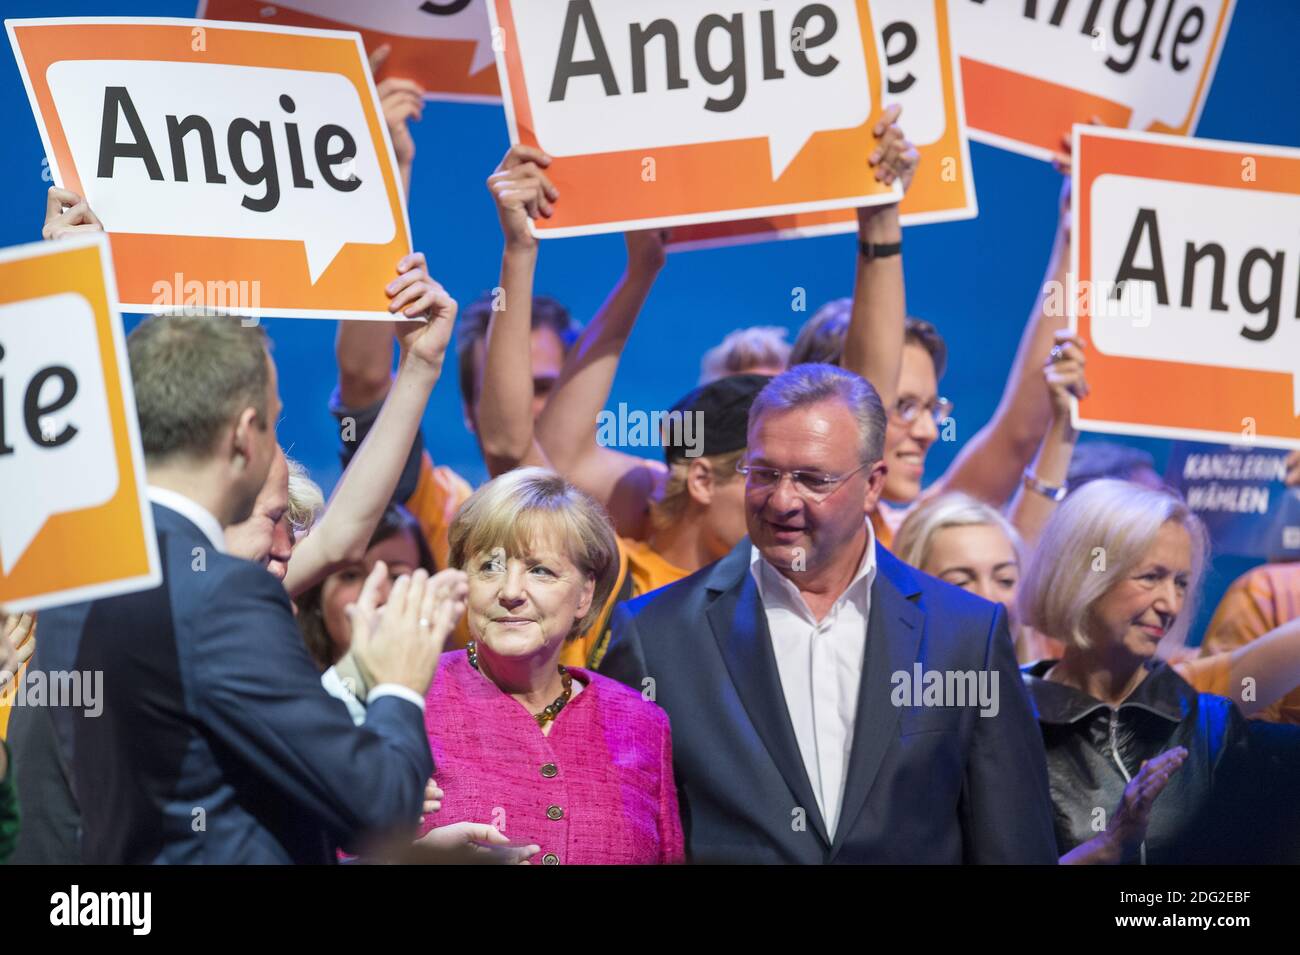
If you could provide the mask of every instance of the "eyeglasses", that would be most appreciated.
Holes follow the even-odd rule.
[[[748,490],[775,491],[786,474],[790,476],[796,494],[808,500],[819,502],[824,500],[853,475],[872,465],[869,461],[849,472],[839,475],[830,475],[820,472],[799,470],[787,471],[769,467],[738,464],[736,470],[746,478]]]
[[[913,398],[900,398],[890,413],[901,423],[909,425],[915,422],[920,413],[924,410],[931,416],[937,426],[941,426],[946,419],[950,417],[954,407],[953,402],[943,397],[939,397],[927,403],[923,403]]]

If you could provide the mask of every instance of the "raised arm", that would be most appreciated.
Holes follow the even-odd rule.
[[[530,228],[531,219],[550,216],[559,193],[544,172],[551,160],[543,151],[525,146],[513,146],[486,183],[494,198],[504,238],[498,310],[495,302],[486,337],[484,367],[475,409],[476,432],[488,470],[493,477],[520,466],[550,466],[534,438],[532,405],[534,396],[531,363],[532,302],[538,243]]]
[[[1232,698],[1244,715],[1251,716],[1265,711],[1300,687],[1300,619],[1296,619],[1272,630],[1255,640],[1230,652]],[[1242,692],[1247,687],[1251,688],[1251,693]]]
[[[343,564],[360,559],[396,488],[416,437],[428,399],[439,377],[457,311],[457,303],[427,274],[424,254],[417,252],[403,258],[397,265],[398,277],[386,289],[390,311],[407,319],[396,324],[403,347],[399,370],[375,423],[344,472],[320,521],[294,550],[287,569],[285,588],[295,597]]]
[[[1055,343],[1055,334],[1068,326],[1066,295],[1071,245],[1069,155],[1063,153],[1057,156],[1057,168],[1066,174],[1060,198],[1058,227],[1046,273],[1030,318],[1025,327],[1000,403],[991,420],[964,446],[946,472],[927,491],[927,495],[960,490],[999,508],[1011,496],[1052,421],[1051,403],[1040,370]]]
[[[1022,483],[1010,507],[1010,519],[1021,536],[1027,552],[1031,551],[1047,521],[1059,503],[1048,488],[1064,488],[1077,437],[1070,419],[1070,397],[1085,398],[1089,390],[1083,373],[1086,360],[1080,339],[1068,331],[1058,331],[1043,373],[1051,401],[1052,419],[1029,472],[1044,488],[1031,490]]]
[[[906,312],[904,274],[901,254],[868,257],[859,245],[851,316],[843,351],[843,366],[867,379],[877,390],[886,409],[892,408],[896,400],[903,348]],[[873,131],[879,142],[867,160],[875,169],[875,179],[887,184],[900,181],[905,192],[914,177],[919,155],[897,124],[902,107],[895,105],[888,108]],[[858,208],[859,241],[874,246],[902,243],[898,203]]]
[[[628,262],[624,274],[569,353],[553,393],[536,424],[538,441],[554,468],[605,505],[620,535],[636,537],[644,536],[649,503],[666,475],[666,467],[661,463],[597,445],[597,420],[609,397],[619,360],[641,309],[665,260],[663,232],[655,230],[627,233]]]
[[[388,77],[377,82],[376,89],[390,136],[405,193],[409,196],[415,147],[409,124],[411,120],[417,121],[421,119],[425,90],[413,80],[395,77]],[[388,44],[383,44],[371,53],[369,59],[372,75],[377,75],[392,50]]]

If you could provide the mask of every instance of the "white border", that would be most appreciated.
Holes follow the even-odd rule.
[[[730,221],[807,212],[828,211],[887,204],[899,201],[902,196],[901,187],[896,181],[889,192],[868,196],[853,196],[809,202],[760,207],[744,207],[738,209],[599,223],[561,228],[545,228],[530,220],[530,232],[539,239],[608,234],[633,230]],[[505,57],[501,51],[495,51],[502,98],[511,145],[519,144],[518,125],[511,93]],[[501,27],[497,18],[496,0],[486,0],[492,34],[496,36]],[[741,141],[756,138],[747,136],[732,141]],[[513,4],[516,0],[501,0]]]
[[[93,17],[49,18],[5,19],[4,23],[38,128],[54,185],[63,188],[64,177],[52,148],[44,119],[36,99],[28,69],[15,35],[15,27],[117,24],[131,25],[204,27],[218,30],[272,33],[352,40],[359,56],[370,97],[370,107],[381,131],[390,171],[399,201],[401,220],[397,225],[405,231],[407,254],[413,252],[413,240],[404,187],[361,37],[358,32],[271,25],[230,21],[175,18]],[[392,321],[392,314],[384,310],[368,311],[335,311],[305,308],[266,308],[257,310],[259,316],[307,319],[323,318]],[[161,309],[157,306],[121,303],[120,310],[150,314],[181,314],[179,307]],[[245,315],[249,312],[227,311],[222,314]],[[377,243],[345,243],[344,245],[373,245]],[[147,233],[152,236],[167,236],[167,233]]]
[[[1071,221],[1074,225],[1076,241],[1071,243],[1070,273],[1079,281],[1080,254],[1079,223],[1081,148],[1082,138],[1089,137],[1172,146],[1191,151],[1242,153],[1300,160],[1300,148],[1195,138],[1177,135],[1143,132],[1081,124],[1072,126]],[[1111,434],[1196,441],[1219,444],[1242,444],[1241,432],[1223,432],[1201,429],[1135,424],[1080,417],[1077,397],[1070,396],[1071,423],[1076,430]],[[1252,447],[1300,448],[1300,438],[1258,434],[1248,444]],[[1067,295],[1068,328],[1072,333],[1078,333],[1078,301],[1074,295]],[[1185,365],[1196,363],[1178,362]]]
[[[41,258],[91,247],[97,248],[108,313],[108,321],[118,371],[127,439],[136,487],[141,530],[145,544],[148,569],[145,574],[101,583],[43,593],[4,602],[7,612],[26,612],[151,589],[162,584],[162,575],[151,505],[147,493],[147,483],[133,386],[120,313],[117,304],[117,292],[109,242],[104,232],[68,236],[55,242],[38,242],[0,249],[0,263]],[[101,546],[114,546],[115,542],[90,542]]]
[[[1219,61],[1230,31],[1235,12],[1236,0],[1226,0],[1227,4],[1219,43],[1210,51],[1200,92],[1192,104],[1191,118],[1186,136],[1177,138],[1193,138],[1196,134],[1203,111],[1216,74]],[[971,126],[970,137],[978,142],[1025,156],[1045,161],[1053,161],[1055,151],[1026,144],[1005,136]],[[974,62],[1022,75],[1027,75],[1003,65],[968,56]],[[1128,130],[1132,132],[1146,132],[1139,130]],[[1118,104],[1129,108],[1133,112],[1127,104]]]

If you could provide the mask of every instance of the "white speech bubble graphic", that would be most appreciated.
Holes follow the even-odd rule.
[[[934,0],[870,0],[873,27],[878,39],[878,56],[884,76],[883,105],[902,105],[900,125],[911,142],[918,146],[930,145],[942,137],[947,126],[943,95],[943,67],[940,56]],[[904,58],[891,67],[886,62],[890,53]],[[889,87],[891,82],[903,88],[891,91]],[[887,43],[885,32],[890,32]]]
[[[495,63],[491,31],[486,4],[489,0],[442,0],[366,3],[355,0],[293,0],[275,5],[370,30],[420,39],[472,41],[476,43],[469,75],[476,74]]]
[[[0,492],[5,508],[0,523],[0,565],[7,576],[52,515],[103,505],[117,492],[119,480],[93,308],[81,294],[63,293],[0,306],[0,378],[5,416],[2,446],[14,449],[11,453],[0,453]],[[32,386],[44,369],[66,368],[76,379],[76,394],[69,403],[37,421],[37,437],[34,441],[23,417],[30,393],[42,408],[59,402],[64,379],[47,373],[43,382]],[[42,446],[42,440],[56,439],[75,428],[69,439],[53,447]]]
[[[964,1],[952,4],[952,34],[960,55],[1055,84],[1061,84],[1133,109],[1129,129],[1145,130],[1157,121],[1178,129],[1196,105],[1199,83],[1215,51],[1211,46],[1219,18],[1235,0],[1161,0],[1141,3],[1122,0],[1036,4],[1036,17],[1024,16],[1027,5],[1018,1],[978,3]],[[1058,8],[1065,7],[1058,26],[1051,22]],[[1185,36],[1196,35],[1194,40],[1179,40],[1180,32]],[[1174,57],[1186,66],[1177,70]]]
[[[768,139],[774,181],[778,178],[816,132],[859,127],[873,114],[856,1],[830,0],[824,3],[783,2],[759,9],[733,3],[714,5],[695,0],[657,0],[653,5],[627,0],[570,0],[564,3],[510,0],[536,134],[542,149],[556,157],[759,138]],[[595,22],[594,33],[585,18],[578,19],[572,60],[577,64],[595,59],[594,43],[599,42],[607,55],[608,73],[570,76],[560,99],[552,102],[566,21],[589,3]],[[807,8],[829,11],[835,21],[834,34],[825,42],[818,42],[829,29],[825,15],[810,16],[803,26],[806,62],[817,71],[833,57],[837,62],[822,76],[811,75],[799,66],[790,35],[797,16]],[[661,33],[645,43],[644,92],[635,92],[634,59],[643,46],[631,39],[634,24],[647,31],[664,22],[671,24],[677,40],[670,45]],[[743,99],[735,78],[707,80],[703,71],[725,74],[740,57],[743,53]],[[739,42],[708,17],[740,21]],[[679,73],[670,74],[669,53],[675,53]],[[606,93],[606,78],[611,77],[618,94]]]
[[[1300,416],[1300,304],[1300,196],[1243,189],[1186,184],[1115,175],[1102,175],[1091,186],[1091,279],[1102,284],[1116,281],[1141,209],[1154,210],[1166,280],[1167,305],[1156,302],[1153,283],[1143,282],[1147,307],[1141,316],[1095,314],[1091,324],[1093,344],[1102,354],[1292,374],[1294,413]],[[1240,333],[1243,328],[1261,331],[1267,326],[1267,314],[1248,313],[1240,298],[1241,267],[1252,247],[1283,256],[1276,331],[1265,341],[1254,341]],[[1186,251],[1190,241],[1198,250],[1213,241],[1224,251],[1222,310],[1212,309],[1214,261],[1206,256],[1193,271],[1191,307],[1183,307]],[[1269,263],[1256,260],[1246,274],[1250,297],[1256,302],[1269,298]],[[1151,227],[1144,222],[1132,265],[1145,270],[1153,266]]]
[[[87,200],[110,232],[302,241],[313,285],[346,243],[387,244],[397,232],[379,163],[356,88],[341,74],[218,64],[145,61],[82,60],[57,62],[48,69],[47,78]],[[241,118],[270,132],[278,195],[274,208],[254,212],[243,201],[270,203],[267,184],[250,184],[239,177],[230,147],[232,122]],[[136,140],[120,99],[106,105],[107,91],[124,88],[149,144],[161,179],[152,179],[148,164],[141,158],[116,156],[111,177],[101,177],[99,164],[105,112],[117,115],[116,142],[129,145]],[[209,182],[200,130],[188,130],[182,137],[187,181],[178,181],[169,132],[168,115],[180,125],[196,115],[211,129],[213,176],[225,182]],[[315,149],[320,131],[330,125],[347,130],[357,153],[351,161],[332,163],[327,158],[344,150],[339,134],[324,136],[324,166],[335,180],[360,179],[349,191],[331,186]],[[238,138],[245,175],[252,179],[265,162],[259,133],[245,132]]]

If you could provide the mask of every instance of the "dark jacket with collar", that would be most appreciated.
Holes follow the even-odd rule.
[[[35,666],[102,673],[103,709],[97,716],[69,707],[52,708],[42,739],[59,750],[59,763],[69,770],[66,781],[51,759],[43,784],[56,790],[60,812],[51,833],[62,836],[76,825],[76,806],[81,808],[81,860],[90,863],[327,863],[336,861],[335,846],[352,844],[364,834],[400,826],[417,817],[432,761],[420,707],[398,697],[381,697],[368,708],[365,726],[356,727],[343,704],[326,693],[296,626],[284,586],[259,565],[215,551],[200,529],[180,514],[156,503],[153,508],[163,582],[158,588],[41,612]]]
[[[750,567],[751,544],[746,538],[728,556],[682,581],[620,606],[614,614],[612,644],[600,670],[644,692],[650,689],[671,720],[675,771],[689,858],[696,862],[771,863],[1055,863],[1056,857],[1042,746],[1017,669],[1003,609],[909,568],[878,546],[856,720],[838,831],[828,834],[816,804],[786,704],[764,611]],[[998,714],[983,718],[978,707],[894,706],[895,673],[913,674],[916,663],[926,671],[987,671],[998,680]]]
[[[1245,719],[1229,699],[1198,693],[1163,661],[1151,664],[1148,675],[1116,709],[1070,686],[1042,679],[1056,661],[1048,660],[1024,666],[1024,679],[1040,724],[1046,751],[1058,849],[1063,854],[1098,834],[1119,805],[1127,782],[1145,761],[1179,745],[1188,750],[1188,757],[1153,805],[1144,846],[1146,864],[1247,863],[1295,858],[1295,805],[1300,729],[1257,725]],[[1134,850],[1123,863],[1143,862],[1143,849]]]

